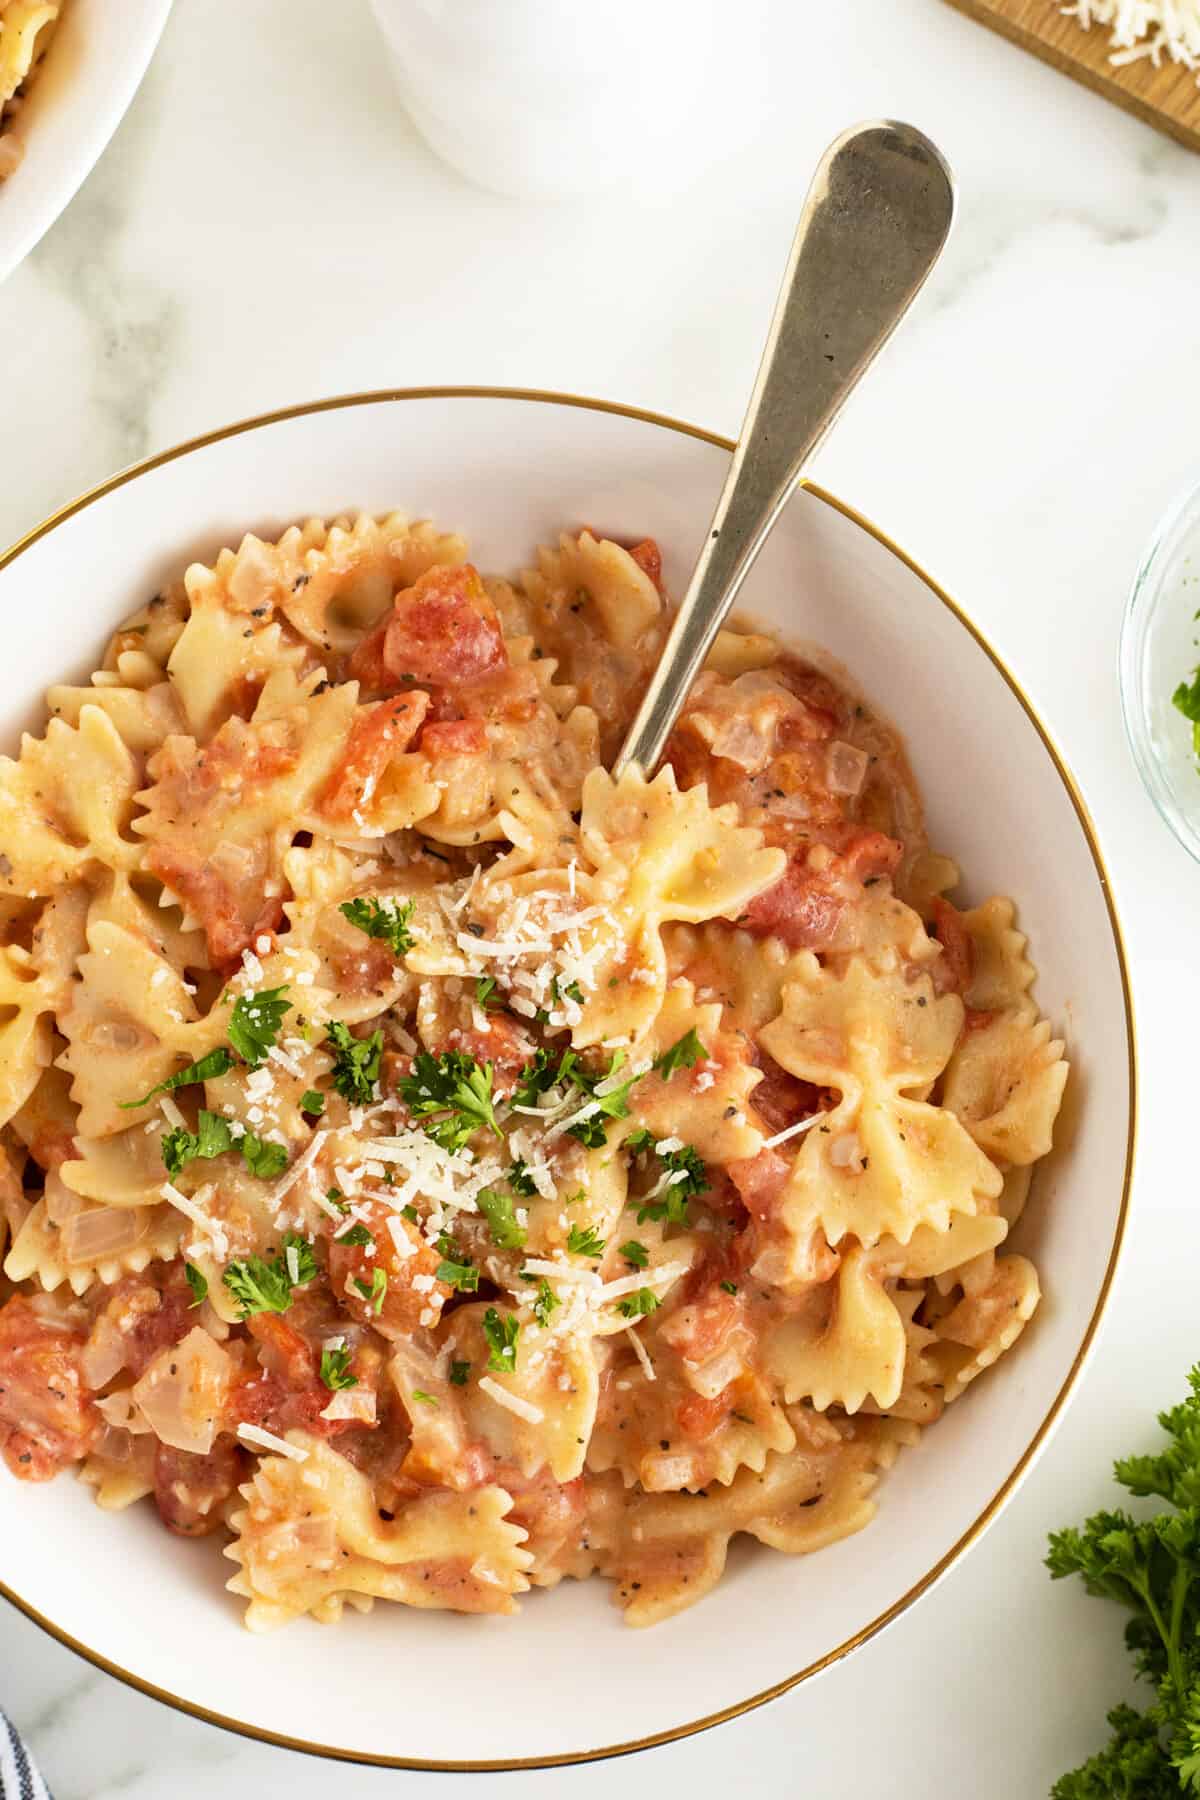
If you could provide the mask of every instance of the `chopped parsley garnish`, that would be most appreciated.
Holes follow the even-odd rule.
[[[539,1048],[531,1062],[525,1064],[519,1072],[513,1094],[515,1104],[532,1107],[537,1105],[542,1094],[555,1084],[558,1070],[552,1054],[544,1048]],[[567,1056],[574,1054],[568,1051]]]
[[[508,1171],[505,1178],[515,1193],[524,1197],[532,1197],[536,1192],[536,1185],[528,1172],[527,1165],[523,1160],[517,1160]]]
[[[653,1132],[643,1127],[632,1132],[625,1138],[623,1147],[632,1154],[637,1155],[653,1148],[656,1141]]]
[[[469,1360],[456,1360],[451,1362],[449,1377],[450,1384],[461,1387],[466,1385],[471,1365]]]
[[[230,1044],[250,1069],[256,1069],[266,1060],[268,1052],[275,1044],[285,1013],[291,1009],[291,1003],[282,998],[287,990],[286,984],[275,988],[241,995],[235,1000],[228,1027]]]
[[[436,1272],[438,1280],[456,1290],[472,1292],[478,1290],[479,1278],[479,1271],[473,1264],[444,1259],[440,1262]]]
[[[319,1116],[323,1113],[325,1105],[325,1095],[320,1091],[313,1089],[309,1089],[301,1096],[300,1107],[304,1113],[315,1116]]]
[[[723,1280],[719,1285],[722,1290],[731,1295],[735,1295],[739,1292],[737,1284],[730,1280]]]
[[[122,1109],[128,1110],[146,1105],[160,1094],[173,1091],[183,1086],[197,1084],[218,1078],[229,1072],[234,1065],[234,1059],[224,1046],[219,1046],[156,1085],[140,1099],[120,1104]]]
[[[660,1300],[651,1289],[644,1287],[621,1298],[617,1303],[617,1310],[624,1318],[635,1318],[651,1314],[660,1306]]]
[[[349,1210],[349,1204],[344,1198],[340,1189],[332,1185],[327,1191],[325,1197],[327,1201],[343,1214]]]
[[[349,1371],[353,1353],[347,1345],[323,1347],[320,1364],[320,1379],[327,1389],[334,1392],[358,1385],[359,1378]]]
[[[532,1312],[543,1327],[548,1327],[553,1312],[561,1305],[561,1301],[545,1277],[540,1277],[538,1281],[538,1293],[532,1305]]]
[[[174,1128],[162,1137],[162,1158],[168,1174],[173,1178],[179,1175],[187,1164],[197,1158],[212,1159],[230,1150],[233,1146],[233,1138],[229,1122],[221,1116],[202,1109],[198,1114],[197,1133],[191,1133],[183,1126]]]
[[[186,1165],[197,1158],[211,1159],[235,1149],[241,1152],[249,1172],[258,1178],[269,1179],[280,1173],[288,1163],[288,1152],[285,1146],[264,1140],[251,1132],[245,1132],[241,1138],[235,1138],[229,1122],[221,1116],[202,1109],[198,1115],[196,1134],[178,1126],[162,1138],[162,1152],[164,1164],[171,1178],[178,1176]]]
[[[645,1268],[648,1264],[648,1251],[642,1243],[636,1240],[630,1240],[621,1246],[619,1253],[625,1261],[638,1268]]]
[[[381,1313],[388,1286],[388,1276],[384,1269],[378,1267],[374,1270],[370,1284],[361,1278],[354,1278],[354,1286],[369,1304],[376,1317]]]
[[[398,1093],[416,1119],[422,1120],[424,1130],[446,1151],[459,1152],[478,1129],[487,1128],[498,1137],[503,1136],[494,1113],[493,1066],[490,1062],[481,1065],[469,1054],[452,1050],[437,1056],[421,1051],[414,1059],[412,1073],[398,1081]]]
[[[501,1315],[495,1307],[488,1307],[483,1319],[483,1331],[489,1348],[488,1369],[511,1374],[515,1372],[520,1323],[514,1315]]]
[[[376,1242],[373,1235],[363,1223],[356,1223],[349,1230],[337,1234],[335,1240],[339,1245],[363,1247],[371,1247]]]
[[[1172,703],[1192,725],[1193,753],[1200,762],[1200,667],[1193,672],[1193,681],[1180,683],[1172,695]]]
[[[496,979],[490,976],[482,976],[477,978],[475,985],[475,1001],[484,1011],[504,1007],[504,996],[498,991]]]
[[[285,1313],[292,1305],[292,1289],[314,1280],[318,1270],[312,1245],[294,1232],[284,1236],[282,1253],[269,1262],[254,1254],[231,1262],[224,1271],[223,1282],[241,1307],[243,1318],[266,1312]]]
[[[331,1078],[338,1093],[351,1103],[364,1104],[373,1099],[375,1084],[379,1075],[383,1046],[383,1032],[379,1028],[366,1038],[356,1038],[343,1021],[330,1021],[327,1027],[326,1046],[334,1051],[334,1064]]]
[[[649,1220],[687,1223],[689,1199],[708,1190],[710,1186],[705,1165],[693,1145],[683,1145],[680,1149],[664,1152],[655,1145],[656,1154],[668,1172],[679,1177],[663,1190],[661,1196],[640,1204],[636,1217],[639,1224]]]
[[[654,1060],[653,1067],[666,1082],[679,1068],[691,1069],[698,1062],[707,1058],[708,1052],[693,1028]]]
[[[573,980],[565,985],[561,984],[560,977],[554,976],[550,984],[550,999],[552,1007],[561,1005],[563,998],[568,998],[581,1005],[585,1003],[585,996],[578,982]],[[551,1009],[543,1006],[537,1010],[536,1016],[537,1022],[544,1024],[548,1023]]]
[[[411,1223],[419,1223],[419,1215],[415,1206],[408,1202],[401,1210],[401,1216]]]
[[[259,1137],[248,1130],[239,1141],[238,1145],[249,1172],[260,1179],[271,1179],[281,1173],[287,1165],[289,1158],[286,1146]]]
[[[436,1397],[421,1389],[414,1388],[411,1393],[414,1400],[424,1405],[437,1409],[441,1404]]]
[[[567,1248],[569,1254],[597,1258],[603,1254],[606,1240],[598,1235],[593,1226],[583,1227],[572,1225],[568,1233]]]
[[[206,1277],[199,1269],[189,1262],[185,1262],[185,1276],[193,1297],[188,1310],[202,1305],[208,1294],[208,1282]]]
[[[386,941],[394,956],[398,958],[411,948],[415,940],[410,928],[415,905],[412,901],[400,904],[393,900],[381,900],[371,897],[361,897],[341,904],[339,910],[346,919],[370,938]]]
[[[607,1071],[598,1076],[593,1076],[579,1066],[577,1058],[573,1052],[567,1052],[562,1059],[556,1079],[568,1079],[596,1108],[585,1117],[567,1127],[567,1134],[574,1137],[589,1149],[603,1146],[606,1141],[606,1120],[624,1118],[629,1114],[628,1095],[640,1077],[636,1074],[614,1087],[608,1087],[624,1063],[624,1052],[616,1051]],[[602,1093],[597,1091],[601,1086],[607,1090]]]
[[[511,1193],[485,1189],[477,1194],[476,1200],[479,1210],[487,1221],[493,1242],[502,1249],[514,1249],[525,1245],[527,1234],[525,1230],[516,1220],[514,1199]]]

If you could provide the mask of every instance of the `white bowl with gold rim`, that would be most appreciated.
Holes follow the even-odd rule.
[[[100,157],[138,89],[170,13],[171,0],[66,0],[12,129],[22,152],[16,168],[0,185],[0,282],[18,265],[60,215]]]
[[[1017,684],[958,608],[904,555],[843,504],[813,487],[796,496],[752,572],[745,606],[790,639],[822,644],[902,730],[928,810],[931,841],[962,862],[969,899],[1012,893],[1039,966],[1039,1005],[1066,1037],[1073,1073],[1053,1155],[1041,1168],[1013,1242],[1039,1265],[1046,1299],[1017,1348],[965,1395],[883,1481],[878,1516],[864,1532],[803,1559],[735,1541],[724,1581],[697,1607],[647,1633],[627,1630],[599,1580],[526,1596],[518,1619],[484,1620],[382,1607],[335,1630],[305,1621],[265,1639],[244,1632],[215,1543],[172,1539],[147,1507],[107,1516],[67,1477],[40,1489],[0,1477],[0,1591],[67,1644],[130,1683],[216,1723],[301,1749],[386,1764],[456,1768],[566,1762],[663,1741],[747,1709],[826,1667],[904,1611],[977,1539],[1044,1445],[1080,1372],[1107,1296],[1125,1222],[1134,1117],[1133,1038],[1123,949],[1092,827],[1069,775]],[[680,591],[725,472],[729,446],[719,438],[649,415],[558,396],[461,390],[384,393],[315,404],[217,432],[119,476],[52,519],[0,560],[0,601],[7,624],[2,743],[40,718],[39,694],[51,681],[92,668],[110,629],[172,574],[251,530],[270,538],[302,516],[399,507],[464,531],[484,568],[519,568],[535,545],[574,525],[660,541],[668,587]]]

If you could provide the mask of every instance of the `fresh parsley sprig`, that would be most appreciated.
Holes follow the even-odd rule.
[[[373,897],[360,897],[341,904],[338,909],[346,919],[370,938],[385,941],[395,957],[399,958],[414,945],[415,938],[410,928],[415,906],[413,901],[399,903],[393,899],[380,899]]]
[[[512,1194],[496,1190],[484,1190],[476,1195],[476,1202],[481,1213],[487,1221],[492,1239],[497,1246],[503,1249],[514,1249],[522,1247],[526,1243],[527,1232],[518,1222],[515,1215],[515,1202]]]
[[[572,1225],[568,1233],[567,1250],[569,1254],[597,1258],[603,1254],[605,1248],[606,1240],[598,1234],[593,1226],[584,1226]]]
[[[332,1020],[328,1022],[325,1043],[334,1053],[334,1063],[331,1076],[335,1089],[351,1104],[367,1104],[372,1100],[379,1075],[383,1048],[383,1032],[378,1029],[365,1038],[356,1038],[343,1021]]]
[[[1158,1417],[1169,1442],[1158,1454],[1127,1457],[1114,1465],[1115,1479],[1137,1498],[1157,1497],[1167,1502],[1167,1511],[1137,1519],[1124,1510],[1101,1511],[1082,1525],[1052,1534],[1046,1561],[1053,1578],[1080,1575],[1089,1593],[1117,1601],[1131,1613],[1125,1633],[1137,1674],[1156,1689],[1156,1699],[1143,1713],[1121,1704],[1107,1714],[1112,1736],[1106,1747],[1081,1767],[1061,1777],[1053,1789],[1054,1800],[1101,1800],[1102,1795],[1157,1800],[1200,1794],[1200,1365],[1189,1371],[1189,1397]]]
[[[346,1345],[325,1346],[322,1351],[319,1372],[321,1381],[329,1390],[334,1392],[358,1386],[359,1378],[349,1370],[354,1352]]]
[[[242,1319],[267,1312],[284,1313],[292,1306],[294,1289],[308,1284],[317,1276],[318,1267],[312,1244],[295,1232],[284,1235],[280,1254],[268,1261],[254,1254],[231,1262],[224,1271],[223,1282],[241,1308]]]
[[[233,1006],[227,1031],[230,1044],[251,1070],[260,1067],[275,1044],[285,1015],[291,1008],[291,1003],[283,998],[288,989],[285,984],[275,988],[239,995]]]
[[[708,1053],[693,1027],[688,1032],[654,1060],[653,1067],[666,1082],[679,1068],[691,1069],[700,1061],[707,1059]]]
[[[284,1145],[264,1139],[249,1131],[235,1139],[229,1120],[202,1108],[198,1115],[196,1133],[189,1132],[186,1127],[176,1127],[164,1135],[162,1141],[163,1161],[169,1176],[174,1180],[192,1160],[215,1158],[234,1149],[240,1151],[249,1173],[261,1179],[273,1179],[287,1166],[288,1150]]]
[[[694,1146],[685,1144],[677,1149],[666,1151],[649,1131],[642,1129],[626,1138],[625,1147],[636,1155],[652,1150],[666,1172],[677,1177],[657,1197],[641,1202],[636,1215],[639,1224],[649,1220],[685,1224],[688,1219],[688,1201],[710,1189],[706,1166]]]
[[[224,1046],[219,1046],[156,1085],[145,1095],[139,1099],[118,1104],[124,1111],[144,1106],[161,1094],[174,1091],[180,1087],[202,1083],[219,1078],[234,1067],[234,1059]]]
[[[412,1072],[397,1083],[398,1093],[414,1117],[422,1122],[423,1128],[444,1150],[459,1152],[479,1128],[486,1128],[499,1137],[503,1136],[494,1112],[493,1063],[479,1064],[471,1055],[457,1051],[448,1051],[436,1056],[420,1051],[414,1059]]]
[[[660,1299],[650,1288],[643,1287],[617,1301],[617,1310],[622,1316],[630,1319],[651,1314],[660,1306]]]
[[[488,1366],[490,1370],[506,1373],[514,1373],[516,1368],[517,1348],[520,1330],[520,1321],[512,1314],[501,1315],[495,1307],[488,1307],[483,1320],[484,1335],[489,1348]]]

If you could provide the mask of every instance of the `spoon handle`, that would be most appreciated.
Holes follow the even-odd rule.
[[[702,549],[660,660],[613,770],[618,775],[633,762],[649,773],[657,763],[695,677],[759,550],[841,407],[915,298],[947,239],[954,212],[954,178],[936,147],[914,127],[885,121],[850,129],[831,144],[818,168],[805,202],[740,437]]]

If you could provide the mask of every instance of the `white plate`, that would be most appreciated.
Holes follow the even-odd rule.
[[[725,1580],[700,1606],[647,1633],[627,1630],[600,1579],[527,1596],[519,1619],[487,1621],[385,1607],[332,1631],[305,1621],[266,1639],[243,1632],[215,1545],[171,1539],[147,1507],[105,1516],[68,1477],[38,1489],[0,1478],[0,1578],[9,1597],[68,1644],[136,1685],[219,1724],[331,1756],[455,1768],[578,1759],[681,1735],[755,1704],[832,1662],[898,1615],[974,1541],[1045,1443],[1094,1335],[1124,1225],[1133,1125],[1133,1048],[1123,954],[1090,824],[1069,777],[1015,683],[951,601],[868,524],[813,489],[795,499],[753,571],[746,604],[794,639],[822,641],[903,729],[928,803],[932,841],[962,860],[973,898],[1013,893],[1040,967],[1039,1001],[1068,1039],[1073,1072],[1055,1156],[1041,1169],[1016,1241],[1041,1268],[1047,1299],[1013,1354],[980,1380],[884,1481],[878,1518],[863,1533],[805,1560],[736,1545]],[[547,396],[441,392],[368,396],[261,419],[159,457],[78,501],[0,562],[0,610],[7,621],[3,732],[40,718],[34,697],[48,681],[92,669],[109,628],[193,557],[209,557],[248,528],[270,537],[301,516],[399,506],[465,530],[483,567],[509,573],[565,525],[659,538],[674,591],[684,579],[726,468],[728,447],[713,437],[643,415]]]
[[[137,91],[170,11],[171,0],[69,0],[55,29],[43,64],[19,117],[24,156],[13,174],[0,184],[0,282],[13,271],[59,216],[98,160]]]

